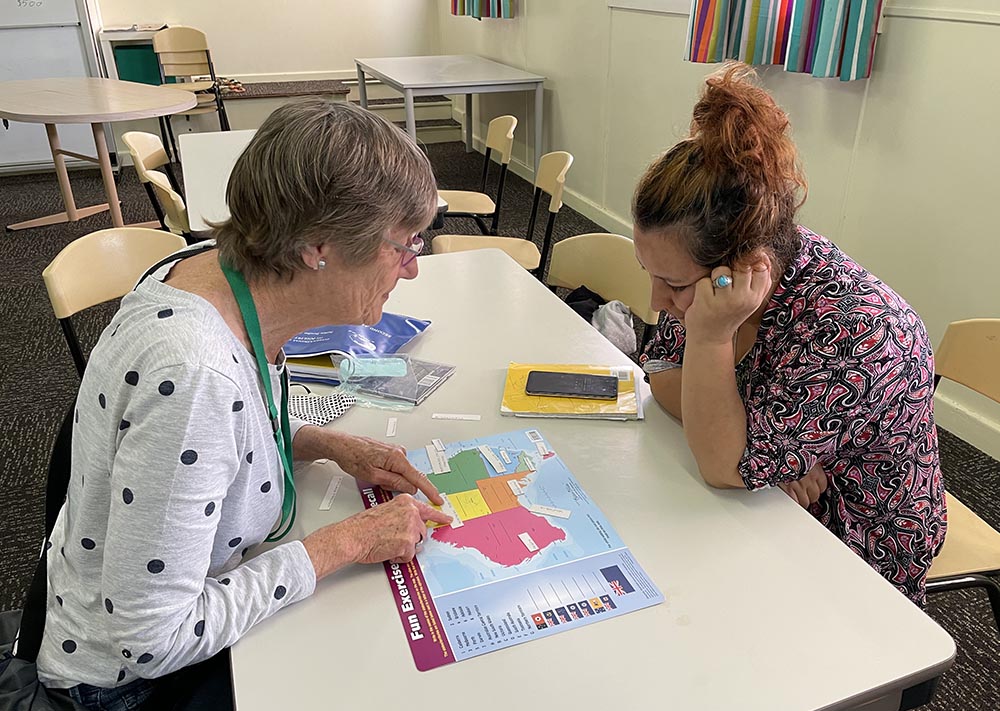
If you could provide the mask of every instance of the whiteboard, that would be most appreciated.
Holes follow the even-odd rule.
[[[20,29],[0,29],[0,80],[26,80],[50,77],[84,77],[88,75],[85,58],[85,50],[80,30],[75,27],[35,27]],[[0,124],[0,167],[27,165],[50,164],[52,160],[44,125],[10,121],[6,131]],[[61,145],[65,149],[91,156],[95,150],[91,126],[84,125],[60,125],[58,129]]]
[[[0,27],[14,27],[79,24],[80,20],[76,0],[0,0]]]
[[[607,0],[608,7],[613,8],[631,9],[662,13],[667,14],[677,14],[687,16],[690,14],[692,4],[691,0]]]

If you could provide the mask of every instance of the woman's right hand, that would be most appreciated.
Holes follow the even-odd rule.
[[[386,561],[404,563],[412,560],[427,531],[427,522],[449,524],[452,518],[407,494],[399,494],[390,501],[323,528],[306,537],[303,543],[313,563],[318,580],[349,563],[377,563]]]

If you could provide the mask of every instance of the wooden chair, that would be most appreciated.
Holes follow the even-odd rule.
[[[128,293],[148,267],[185,246],[184,240],[178,236],[162,231],[143,228],[126,227],[102,230],[84,236],[66,245],[44,270],[42,275],[55,316],[59,321],[78,372],[82,378],[86,363],[70,317],[80,311]]]
[[[163,209],[165,226],[167,230],[182,237],[189,243],[195,240],[191,232],[186,206],[183,199],[179,193],[175,191],[166,175],[158,171],[147,171],[147,178],[157,200]]]
[[[170,230],[165,221],[163,209],[157,198],[149,177],[150,172],[162,168],[168,179],[170,185],[176,193],[180,194],[181,190],[171,168],[170,160],[159,137],[149,133],[134,131],[123,133],[122,138],[130,154],[140,181],[145,189],[161,227],[165,230]]]
[[[975,514],[950,492],[947,496],[948,524],[945,542],[941,551],[934,561],[928,575],[926,591],[930,594],[956,589],[981,588],[987,592],[997,624],[1000,629],[1000,584],[989,576],[1000,575],[1000,533]],[[935,355],[936,372],[935,387],[943,376],[1000,403],[1000,319],[971,319],[950,323]]]
[[[432,252],[436,254],[490,248],[497,248],[503,250],[523,267],[541,279],[551,244],[555,218],[561,206],[566,175],[573,161],[573,155],[564,151],[557,151],[542,155],[536,175],[533,204],[530,216],[526,239],[487,235],[439,235],[433,238]],[[549,215],[540,252],[533,241],[540,199],[543,192],[550,196],[548,209]]]
[[[506,177],[512,153],[514,133],[517,123],[516,116],[504,115],[490,121],[488,128],[482,177],[479,191],[440,190],[438,195],[449,204],[444,218],[457,217],[473,218],[484,235],[496,235],[499,222],[500,210]],[[486,193],[491,159],[491,154],[495,150],[500,154],[500,167],[495,201]],[[485,218],[492,218],[491,224],[487,226]]]
[[[152,38],[153,48],[158,60],[161,84],[194,92],[198,100],[198,106],[180,114],[186,116],[213,113],[217,113],[221,130],[228,131],[230,126],[205,34],[193,27],[177,26],[158,31]],[[173,157],[178,155],[172,128],[170,115],[162,118],[161,129],[165,126]],[[167,78],[172,78],[182,86],[167,85]],[[195,77],[209,75],[209,80],[196,80]]]
[[[633,240],[621,235],[605,233],[589,233],[564,239],[553,246],[551,259],[546,280],[550,286],[574,289],[583,285],[607,300],[618,300],[625,304],[645,325],[643,336],[639,348],[640,353],[654,331],[660,314],[651,308],[651,283],[635,256]]]

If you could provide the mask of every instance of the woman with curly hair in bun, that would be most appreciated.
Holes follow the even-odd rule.
[[[945,536],[945,505],[932,403],[934,366],[929,339],[921,319],[901,297],[830,242],[796,223],[795,216],[807,190],[786,116],[745,65],[730,63],[709,78],[693,113],[690,135],[653,162],[637,185],[633,201],[635,250],[652,283],[652,306],[663,312],[656,334],[641,357],[656,401],[683,424],[687,440],[704,480],[713,487],[757,489],[778,485],[916,604],[925,604],[925,576]]]

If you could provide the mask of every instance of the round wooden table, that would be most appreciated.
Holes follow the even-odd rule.
[[[0,82],[0,118],[14,121],[45,124],[48,139],[65,208],[63,212],[7,226],[7,230],[17,230],[79,220],[90,215],[110,209],[113,225],[119,227],[124,225],[105,137],[105,123],[162,116],[176,113],[195,107],[198,100],[192,92],[131,82],[97,78],[56,78]],[[99,164],[108,202],[79,209],[75,203],[64,159],[65,155]],[[97,154],[96,158],[64,150],[60,146],[56,124],[76,124],[91,123]]]

